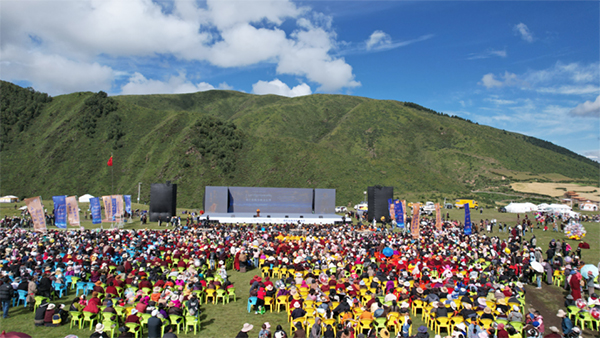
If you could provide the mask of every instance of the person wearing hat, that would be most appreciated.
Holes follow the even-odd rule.
[[[571,333],[573,329],[574,326],[572,322],[568,317],[565,311],[561,309],[560,308],[557,314],[557,317],[561,318],[561,326],[563,334],[563,336],[565,336]]]
[[[136,323],[141,324],[141,320],[139,316],[137,315],[138,311],[135,308],[131,310],[131,314],[126,318],[125,323]]]
[[[414,337],[419,338],[429,338],[429,334],[426,326],[421,325],[418,329],[417,335]]]
[[[492,321],[496,319],[492,313],[492,312],[491,308],[487,307],[486,306],[483,310],[483,314],[481,315],[481,319],[491,319]]]
[[[240,331],[236,336],[236,338],[249,338],[248,332],[252,330],[253,329],[253,325],[248,323],[245,323]]]
[[[46,310],[44,313],[44,325],[47,326],[51,326],[52,324],[52,318],[55,313],[55,304],[50,303],[46,308]]]
[[[508,315],[508,319],[509,321],[522,322],[523,320],[523,316],[520,312],[519,308],[517,305],[513,305],[511,309],[511,311]]]
[[[9,277],[4,277],[2,282],[4,282],[0,286],[0,303],[2,304],[3,316],[5,319],[9,317],[9,307],[11,299],[12,299],[15,292],[11,284],[10,285],[10,281]]]
[[[90,334],[90,338],[109,338],[109,335],[105,332],[104,331],[104,325],[100,323],[98,323],[95,328],[94,334],[93,332],[91,336]]]
[[[258,336],[260,338],[271,338],[271,334],[270,329],[271,326],[269,322],[265,322],[262,326]]]
[[[152,315],[148,320],[147,326],[148,328],[148,337],[151,338],[160,338],[162,333],[162,324],[163,326],[161,319],[157,317],[159,312],[157,309],[154,309],[151,314]]]
[[[556,326],[550,326],[549,329],[551,333],[548,333],[550,334],[544,336],[544,338],[561,338],[560,331]]]
[[[306,315],[306,311],[301,308],[301,304],[298,300],[298,302],[295,302],[293,306],[294,308],[295,309],[291,311],[291,318],[294,319],[298,318],[303,317]]]
[[[123,326],[119,327],[119,329],[120,334],[119,335],[117,338],[135,338],[135,336],[134,332],[131,332],[129,327],[125,326]],[[166,338],[166,333],[165,336]]]

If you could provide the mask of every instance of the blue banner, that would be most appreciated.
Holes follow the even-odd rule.
[[[472,233],[472,225],[470,215],[470,211],[469,204],[467,203],[465,204],[464,205],[465,214],[464,233],[466,235],[471,235]]]
[[[101,215],[101,208],[100,201],[98,197],[94,197],[96,198],[90,198],[90,207],[92,216],[92,220],[93,224],[100,224],[102,216]]]
[[[395,208],[394,206],[395,214],[395,218],[397,223],[397,227],[402,228],[406,227],[405,226],[404,221],[404,214],[403,205],[401,201],[399,200],[395,200],[394,202]]]
[[[115,220],[117,212],[117,200],[116,198],[112,198],[112,216],[113,214],[112,218],[113,222]]]
[[[129,214],[131,215],[131,195],[124,195],[123,198],[124,198],[125,206],[125,211]]]
[[[66,228],[67,224],[67,215],[66,200],[66,196],[53,196],[54,207],[55,223],[56,227],[61,228]]]

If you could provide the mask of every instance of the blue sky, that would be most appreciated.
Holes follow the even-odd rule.
[[[414,102],[437,111],[460,116],[479,123],[544,139],[598,160],[600,145],[600,2],[551,2],[427,1],[413,2],[391,1],[198,1],[182,0],[153,2],[149,0],[94,1],[6,1],[1,5],[0,78],[55,95],[79,91],[106,91],[112,95],[192,92],[213,89],[230,89],[249,93],[297,96],[315,93],[336,93]]]

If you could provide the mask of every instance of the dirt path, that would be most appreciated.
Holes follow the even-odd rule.
[[[557,313],[560,308],[565,309],[564,302],[567,292],[561,288],[543,283],[541,290],[536,289],[535,286],[530,285],[526,285],[526,296],[527,304],[525,311],[527,312],[529,307],[533,307],[540,312],[544,319],[545,330],[545,334],[549,334],[550,332],[548,328],[551,326],[555,326],[560,329],[561,327],[561,319],[556,316]],[[600,333],[597,331],[593,331],[588,328],[583,331],[583,337],[587,338],[600,337]]]

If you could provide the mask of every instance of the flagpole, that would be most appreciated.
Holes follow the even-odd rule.
[[[114,195],[114,163],[115,162],[111,163],[111,198],[112,200],[112,195]],[[113,154],[111,152],[111,159],[113,158]]]

